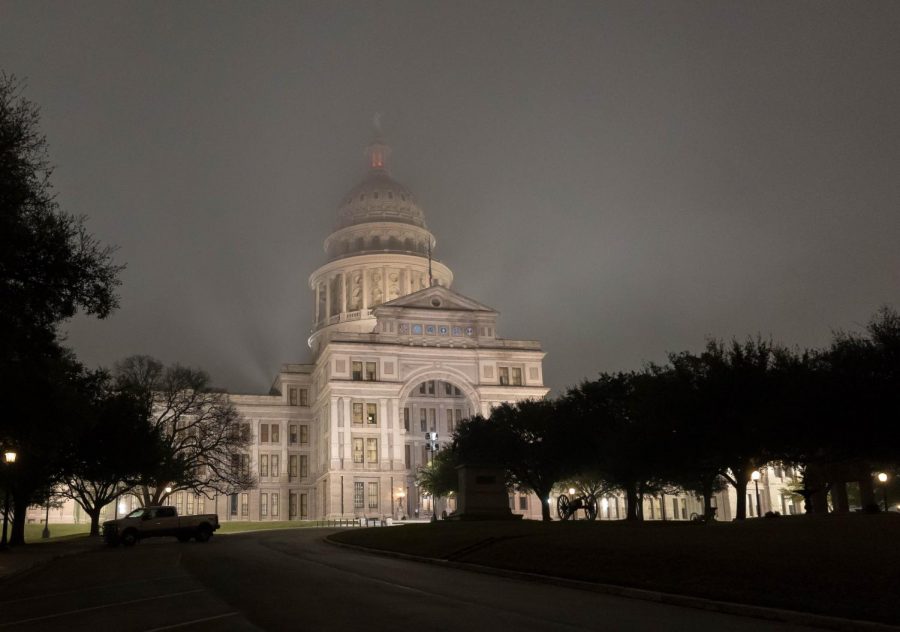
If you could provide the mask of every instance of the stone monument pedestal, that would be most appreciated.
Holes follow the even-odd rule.
[[[504,469],[495,465],[487,464],[461,464],[457,469],[459,479],[459,493],[457,499],[457,510],[448,517],[449,520],[521,520],[521,515],[513,514],[510,508]]]

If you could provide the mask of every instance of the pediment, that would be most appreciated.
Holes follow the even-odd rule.
[[[450,310],[463,311],[473,311],[489,313],[496,313],[496,310],[443,286],[435,285],[398,298],[383,304],[373,311],[377,311],[384,308],[395,308],[420,309],[442,311]]]

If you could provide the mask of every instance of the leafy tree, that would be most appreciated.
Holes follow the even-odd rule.
[[[15,77],[0,73],[0,398],[4,403],[4,414],[0,420],[0,444],[18,449],[19,457],[8,482],[16,509],[10,543],[23,544],[25,510],[58,480],[66,465],[61,457],[70,443],[72,401],[78,399],[79,382],[85,375],[73,356],[58,343],[57,326],[78,311],[104,318],[118,305],[115,290],[120,267],[112,262],[112,248],[102,246],[85,228],[84,219],[61,211],[50,186],[51,169],[45,139],[39,129],[39,108],[22,96],[22,85]]]
[[[70,464],[71,469],[59,491],[62,496],[75,500],[91,518],[90,535],[99,535],[99,519],[102,509],[122,495],[130,492],[146,473],[153,472],[163,458],[162,446],[154,428],[146,423],[138,400],[129,392],[118,392],[111,390],[107,375],[103,375],[91,399],[91,418],[75,439]]]
[[[416,480],[420,489],[436,498],[448,496],[452,493],[457,493],[459,489],[457,467],[459,463],[459,453],[450,446],[436,453],[431,464],[421,468],[417,474]]]
[[[141,498],[145,506],[159,504],[170,492],[189,491],[209,497],[215,493],[228,495],[253,486],[256,479],[242,466],[240,456],[248,451],[250,443],[249,429],[242,429],[242,419],[226,394],[212,388],[206,372],[177,365],[166,367],[156,360],[147,356],[131,356],[116,366],[116,384],[122,392],[129,393],[140,402],[141,416],[162,442],[164,455],[153,472],[148,474],[141,482]]]

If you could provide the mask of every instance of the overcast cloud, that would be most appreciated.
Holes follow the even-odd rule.
[[[334,224],[339,199],[365,174],[364,150],[377,111],[394,152],[392,175],[416,192],[439,243],[435,254],[455,271],[454,289],[501,310],[500,335],[541,340],[546,351],[545,380],[556,390],[602,371],[634,368],[671,350],[699,349],[707,336],[760,334],[803,346],[824,345],[833,329],[858,327],[882,304],[900,305],[900,3],[892,2],[377,2],[340,3],[10,2],[0,0],[0,68],[28,79],[27,96],[41,106],[62,208],[90,217],[89,228],[104,242],[117,244],[124,264],[121,309],[106,321],[78,319],[68,324],[69,342],[86,363],[108,365],[134,352],[205,367],[217,383],[234,391],[265,392],[282,362],[306,362],[313,305],[307,277],[325,259],[321,244]]]

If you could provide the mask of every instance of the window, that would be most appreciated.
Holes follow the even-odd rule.
[[[271,424],[271,443],[280,443],[280,424]]]
[[[241,454],[240,457],[240,461],[241,473],[245,476],[249,476],[250,472],[250,461],[249,454]]]
[[[309,476],[308,455],[300,455],[300,477],[305,478]]]
[[[362,438],[353,438],[353,463],[360,464],[364,462],[364,457],[363,448],[364,442]]]
[[[445,382],[443,384],[446,396],[451,396],[453,387],[450,383]]]
[[[233,493],[230,497],[230,513],[232,516],[236,516],[238,512],[238,495]]]
[[[362,425],[363,421],[363,404],[356,402],[352,404],[352,425]]]
[[[426,382],[422,382],[419,387],[419,393],[424,396],[427,392],[427,384]]]
[[[420,411],[420,431],[423,432],[427,431],[427,409],[422,408]]]
[[[290,491],[289,496],[289,519],[294,519],[297,515],[297,494]]]
[[[300,519],[308,519],[308,494],[304,493],[300,495]]]
[[[249,493],[241,493],[241,514],[244,518],[249,515]]]
[[[527,510],[528,508],[528,499],[526,495],[521,495],[519,498],[519,509],[522,510]]]
[[[352,368],[352,380],[357,381],[361,381],[363,378],[363,366],[362,362],[353,361],[351,364]]]
[[[299,391],[299,405],[305,407],[309,407],[309,390],[305,388],[301,388]]]
[[[520,368],[514,367],[511,369],[512,373],[512,385],[520,386],[523,384],[522,377],[522,369]]]
[[[261,477],[268,477],[269,473],[268,460],[268,455],[259,455],[259,472]]]
[[[435,432],[436,428],[436,409],[430,408],[428,411],[428,419],[430,423],[430,429]]]
[[[428,394],[430,395],[434,395],[435,393],[435,382],[433,381],[429,381],[428,383],[427,381],[428,389]]]
[[[377,404],[369,403],[367,406],[367,417],[366,417],[368,425],[377,425]]]
[[[403,410],[403,416],[404,430],[408,432],[410,431],[410,410],[407,406]]]
[[[295,424],[291,424],[289,427],[289,444],[296,444],[298,440],[298,426]]]
[[[366,438],[366,461],[369,463],[376,463],[378,460],[378,442],[377,438]]]
[[[501,385],[509,385],[510,381],[509,374],[509,367],[498,367],[498,371],[499,383]]]
[[[379,504],[378,500],[378,482],[368,482],[368,505],[369,509],[374,509],[378,508]]]
[[[309,425],[300,425],[299,429],[300,431],[300,444],[303,445],[309,444]]]
[[[194,503],[195,497],[191,492],[186,495],[186,505],[185,510],[187,515],[194,515]]]
[[[203,496],[202,495],[197,497],[197,513],[200,514],[204,514],[205,512],[205,500]]]
[[[271,457],[271,476],[276,477],[280,476],[279,465],[279,455],[273,454]]]
[[[260,424],[260,443],[267,443],[269,440],[269,428],[268,424]]]
[[[296,479],[298,476],[298,455],[289,455],[289,468],[288,475],[290,480]]]
[[[260,516],[264,517],[268,515],[268,495],[265,493],[260,493]]]
[[[405,448],[405,467],[410,470],[411,467],[411,447],[408,443],[404,446]]]
[[[354,482],[354,497],[353,495],[354,508],[359,509],[364,508],[364,482]]]
[[[365,381],[376,381],[376,362],[365,362]]]
[[[271,493],[271,516],[275,517],[279,516],[279,495],[276,493]]]
[[[298,389],[292,386],[289,390],[289,406],[297,406],[299,402],[298,401]]]

